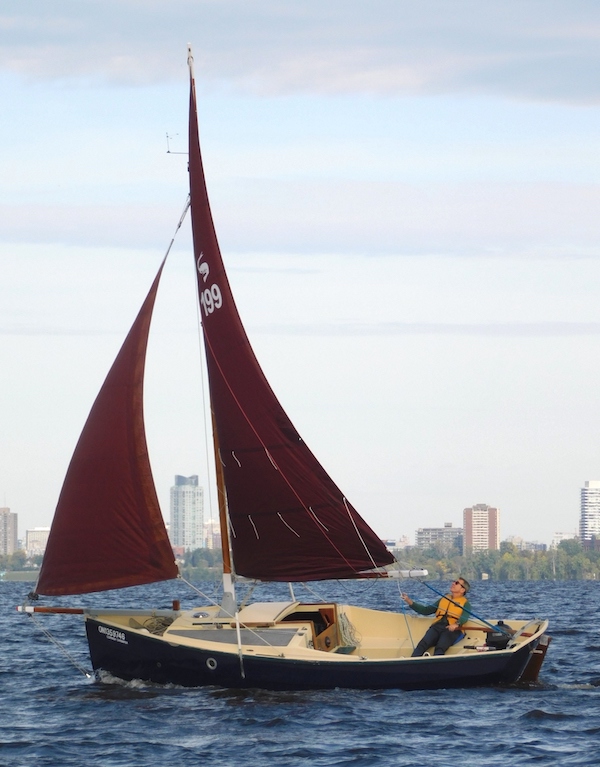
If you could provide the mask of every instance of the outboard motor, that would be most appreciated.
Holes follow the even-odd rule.
[[[490,650],[505,650],[511,638],[511,636],[515,631],[502,621],[498,621],[498,624],[487,634],[486,645]]]

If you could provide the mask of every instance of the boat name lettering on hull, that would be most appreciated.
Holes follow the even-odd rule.
[[[107,639],[118,642],[124,644],[128,644],[125,633],[114,629],[102,626],[98,626],[98,632],[104,635]]]

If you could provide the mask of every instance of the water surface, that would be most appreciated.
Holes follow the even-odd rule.
[[[35,620],[53,632],[75,664],[37,628],[35,621],[15,611],[31,584],[0,582],[2,652],[0,658],[0,767],[90,766],[107,767],[265,766],[358,767],[428,767],[514,765],[596,765],[600,759],[600,640],[597,617],[600,610],[600,583],[590,582],[485,582],[475,584],[470,595],[475,613],[487,617],[549,617],[553,639],[538,687],[439,691],[432,692],[358,691],[278,692],[167,688],[138,683],[100,684],[80,672],[90,666],[82,619],[76,616],[40,616]],[[168,583],[104,594],[56,600],[45,603],[134,607],[169,607],[173,598],[180,598],[184,609],[204,602],[182,583]],[[324,597],[401,611],[397,583],[324,583],[312,587]],[[428,601],[435,596],[419,583],[400,584],[418,601]],[[286,586],[263,587],[256,598],[288,598]],[[203,584],[204,591],[215,597],[215,584]],[[296,596],[306,600],[310,596],[298,586]],[[443,590],[447,584],[432,584]]]

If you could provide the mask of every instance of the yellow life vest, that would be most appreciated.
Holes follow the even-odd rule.
[[[443,617],[447,618],[449,623],[458,621],[462,614],[462,610],[468,599],[464,596],[458,596],[452,599],[445,596],[440,599],[436,612],[436,618],[439,619]]]

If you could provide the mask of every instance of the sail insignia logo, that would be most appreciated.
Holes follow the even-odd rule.
[[[206,283],[210,271],[208,263],[202,260],[204,255],[202,251],[199,258],[197,262],[197,269],[204,283]]]
[[[125,633],[114,629],[102,626],[98,626],[98,632],[103,635],[109,640],[118,642],[124,644],[128,644]]]

